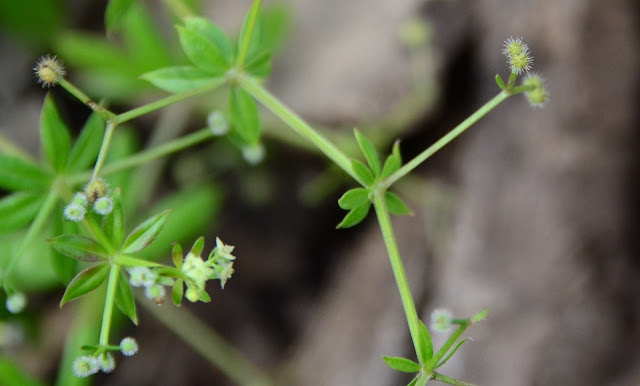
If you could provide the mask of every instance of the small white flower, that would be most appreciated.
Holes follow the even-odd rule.
[[[100,368],[102,372],[107,373],[111,373],[115,368],[115,361],[111,353],[104,353],[100,355],[99,360]]]
[[[438,332],[442,333],[446,333],[450,331],[452,324],[452,320],[453,318],[451,312],[445,309],[437,309],[432,312],[431,317],[431,326],[432,330]]]
[[[95,212],[101,215],[107,215],[112,211],[113,207],[113,203],[112,199],[108,196],[104,196],[99,198],[94,202],[93,209]]]
[[[75,358],[72,366],[74,374],[78,377],[87,377],[98,372],[100,368],[100,364],[97,358],[90,356],[86,355]]]
[[[17,314],[23,311],[27,304],[27,298],[25,294],[20,292],[16,292],[8,296],[5,304],[8,311],[13,314]]]
[[[148,299],[152,300],[156,300],[160,298],[164,298],[164,297],[166,293],[165,287],[161,285],[156,283],[145,287],[145,295]]]
[[[79,222],[83,220],[86,214],[86,210],[84,206],[75,203],[71,203],[65,207],[63,212],[64,216],[67,220],[75,222]]]
[[[221,287],[223,290],[227,280],[231,278],[231,277],[234,272],[233,265],[232,261],[228,263],[219,265],[216,270],[218,275],[218,279],[220,280]]]
[[[181,268],[182,273],[184,273],[190,280],[186,282],[188,287],[190,281],[194,283],[197,289],[204,289],[206,281],[214,274],[214,270],[207,263],[203,261],[201,257],[194,255],[193,253],[189,252],[185,258],[184,262]]]
[[[138,351],[138,345],[134,338],[130,337],[126,337],[122,339],[120,343],[120,347],[122,354],[126,356],[130,356],[135,355]]]
[[[131,268],[128,270],[130,277],[129,281],[132,286],[137,287],[147,287],[152,285],[156,282],[157,276],[156,274],[152,272],[149,268],[145,267],[136,266]]]
[[[235,260],[235,256],[231,254],[233,251],[235,247],[230,245],[226,245],[219,239],[221,238],[216,237],[216,242],[215,253],[216,253],[221,257],[227,260]]]

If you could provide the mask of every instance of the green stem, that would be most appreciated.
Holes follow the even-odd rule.
[[[492,110],[509,97],[512,94],[502,91],[495,97],[488,102],[440,139],[383,181],[383,187],[388,188],[398,180],[409,173],[423,162],[445,146],[465,131]]]
[[[105,346],[109,344],[109,335],[111,326],[112,316],[115,300],[115,296],[118,284],[120,269],[120,265],[116,264],[111,264],[110,269],[104,307],[101,328],[99,342],[99,344]]]
[[[440,362],[440,361],[446,354],[457,340],[471,324],[468,320],[463,320],[458,328],[449,338],[445,343],[433,357],[430,362],[434,366]]]
[[[406,275],[398,248],[391,221],[384,197],[384,190],[376,190],[374,193],[374,204],[380,227],[390,260],[395,279],[399,290],[403,305],[411,336],[416,353],[420,352],[418,335],[419,329],[419,320]]]
[[[115,114],[101,106],[93,101],[84,93],[67,80],[63,78],[58,83],[64,88],[71,94],[96,113],[107,122],[111,120],[115,117]]]
[[[452,378],[440,373],[434,372],[434,373],[431,378],[432,379],[445,383],[446,383],[457,386],[475,386],[475,384],[469,383]]]
[[[214,79],[207,83],[199,87],[183,92],[171,95],[159,100],[139,107],[118,115],[113,120],[115,124],[120,124],[138,117],[149,113],[175,103],[179,102],[188,98],[203,94],[211,91],[219,87],[227,82],[227,78],[224,77]]]
[[[11,282],[10,277],[17,263],[22,257],[26,249],[34,240],[35,236],[41,232],[55,207],[58,197],[56,189],[51,189],[48,194],[43,204],[40,208],[18,248],[12,255],[3,273],[3,285],[6,292],[11,286]]]
[[[106,158],[106,157],[115,128],[117,124],[112,121],[107,121],[106,127],[103,139],[100,150],[93,172],[91,179],[93,180],[98,176]]]
[[[255,0],[249,12],[250,12],[247,19],[247,24],[242,27],[247,29],[246,32],[242,30],[243,34],[242,39],[237,58],[236,64],[239,68],[243,67],[252,39],[260,7],[261,0]]]
[[[254,79],[242,73],[235,73],[234,78],[245,90],[299,134],[307,139],[331,160],[353,178],[360,183],[364,185],[352,170],[351,163],[348,157],[339,149],[311,127],[300,117],[284,105],[274,96]]]
[[[148,150],[138,153],[137,154],[109,164],[102,168],[102,175],[106,175],[115,173],[138,166],[170,154],[183,150],[213,137],[213,135],[209,129],[203,129],[185,136]],[[70,184],[76,184],[84,182],[90,177],[90,173],[83,172],[66,178]]]
[[[232,381],[241,385],[271,385],[276,384],[271,379],[252,363],[247,360],[243,354],[232,345],[225,341],[222,337],[184,308],[179,309],[172,306],[165,306],[160,308],[140,295],[135,294],[140,304],[159,321],[228,377]]]

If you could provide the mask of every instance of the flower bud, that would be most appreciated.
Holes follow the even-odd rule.
[[[105,373],[111,373],[115,368],[115,361],[113,357],[110,353],[102,353],[98,359],[101,371]]]
[[[215,110],[208,114],[207,121],[208,127],[215,136],[221,136],[227,133],[229,129],[229,125],[222,112],[217,110]]]
[[[94,202],[93,209],[95,212],[101,215],[107,215],[112,211],[113,207],[113,203],[112,199],[108,196],[104,196],[99,198]]]
[[[242,149],[242,155],[245,161],[252,165],[256,165],[262,162],[265,157],[266,152],[264,146],[259,143],[257,144],[247,146]]]
[[[8,296],[5,304],[8,311],[13,314],[17,314],[23,311],[27,304],[27,298],[25,294],[20,292],[16,292]]]
[[[139,348],[137,343],[134,338],[130,337],[126,337],[121,340],[120,345],[121,353],[126,356],[130,356],[135,355],[138,351]]]
[[[41,84],[43,88],[54,86],[65,76],[65,70],[61,61],[54,56],[47,55],[40,58],[33,69],[37,78],[37,82]]]
[[[79,222],[83,220],[86,214],[86,210],[84,206],[72,202],[72,203],[66,206],[63,211],[63,215],[67,220],[75,222]]]
[[[522,86],[529,86],[533,87],[533,90],[525,92],[525,96],[532,107],[537,108],[542,108],[548,102],[549,98],[549,94],[545,84],[544,79],[540,75],[535,73],[530,73],[523,79]]]
[[[437,309],[432,312],[431,317],[431,326],[432,330],[438,332],[442,333],[446,333],[450,331],[452,324],[452,316],[451,312],[445,309]]]
[[[100,363],[97,358],[92,356],[86,355],[78,357],[74,360],[72,365],[74,374],[78,377],[87,377],[94,374],[98,372],[100,368]]]
[[[85,193],[89,202],[93,203],[100,198],[105,196],[108,192],[108,186],[105,180],[98,177],[91,180],[85,187],[84,193]]]

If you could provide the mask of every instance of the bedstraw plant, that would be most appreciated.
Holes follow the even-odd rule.
[[[259,163],[265,156],[258,102],[287,126],[322,153],[358,185],[343,194],[337,204],[347,212],[337,228],[354,227],[373,210],[378,221],[402,302],[415,355],[414,359],[384,356],[385,363],[396,370],[416,374],[409,385],[424,385],[433,379],[453,385],[468,385],[437,371],[468,338],[461,338],[467,328],[486,317],[486,309],[469,318],[454,318],[450,312],[440,309],[432,313],[431,332],[450,334],[443,346],[436,350],[433,346],[429,329],[419,318],[408,284],[390,216],[412,213],[404,201],[391,190],[396,182],[406,176],[501,103],[513,95],[524,94],[532,106],[541,107],[550,99],[541,75],[530,73],[533,61],[529,48],[520,37],[506,39],[502,52],[507,61],[509,75],[506,81],[496,74],[497,95],[440,139],[407,162],[403,162],[399,141],[395,142],[389,155],[382,159],[371,141],[357,129],[353,132],[363,158],[352,158],[280,101],[262,85],[271,68],[271,48],[263,39],[261,1],[256,0],[248,11],[237,39],[232,40],[217,26],[206,19],[195,15],[179,1],[168,2],[181,17],[176,29],[181,47],[190,63],[163,67],[144,73],[140,78],[169,93],[166,97],[122,113],[111,111],[106,104],[91,98],[67,79],[62,59],[44,55],[33,68],[38,82],[44,88],[61,86],[93,112],[74,142],[51,96],[45,97],[40,120],[40,135],[44,160],[39,163],[23,153],[4,150],[0,156],[0,186],[11,193],[0,200],[0,226],[5,232],[28,228],[2,270],[2,286],[6,294],[6,309],[16,315],[28,306],[28,301],[14,270],[30,244],[46,231],[50,234],[48,241],[53,250],[56,273],[67,285],[60,306],[100,288],[104,304],[101,315],[99,337],[80,343],[84,353],[73,360],[73,373],[83,378],[99,371],[110,372],[116,368],[115,351],[129,357],[138,351],[138,344],[131,336],[115,341],[111,334],[113,315],[116,308],[134,323],[138,323],[135,288],[139,288],[152,303],[163,304],[167,296],[179,307],[184,297],[191,302],[212,301],[205,288],[207,280],[218,280],[223,288],[234,272],[234,248],[216,237],[216,246],[203,258],[205,237],[197,238],[186,254],[178,243],[161,246],[171,258],[171,264],[165,264],[137,255],[154,241],[172,215],[169,210],[154,214],[132,226],[123,201],[128,191],[108,183],[106,177],[114,173],[133,168],[220,136],[226,136],[249,163]],[[211,109],[204,129],[142,152],[114,161],[107,161],[114,134],[118,127],[134,119],[187,99],[196,98],[220,88],[227,88],[227,107]],[[109,34],[118,28],[134,1],[110,0],[105,17]],[[248,382],[231,371],[230,377],[240,383]]]

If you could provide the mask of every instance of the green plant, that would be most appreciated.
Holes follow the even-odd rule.
[[[259,163],[266,154],[261,142],[262,127],[256,100],[318,150],[360,186],[346,191],[338,201],[339,206],[348,212],[337,228],[355,227],[374,207],[402,301],[417,360],[397,357],[383,357],[387,364],[398,371],[416,373],[411,385],[423,385],[432,379],[459,386],[467,384],[437,372],[468,338],[460,339],[468,327],[486,317],[486,309],[468,319],[455,319],[445,312],[434,312],[433,330],[448,330],[452,325],[457,327],[442,347],[435,353],[429,330],[419,318],[411,294],[389,215],[404,215],[412,212],[401,198],[388,189],[509,97],[523,92],[533,106],[542,106],[549,97],[540,75],[528,75],[520,86],[516,84],[518,76],[529,71],[532,61],[528,48],[520,38],[508,38],[503,51],[511,68],[507,83],[498,74],[495,78],[501,92],[439,140],[404,165],[398,140],[383,163],[372,142],[356,129],[355,139],[366,163],[351,157],[272,95],[261,83],[271,70],[270,61],[274,45],[264,34],[261,1],[257,0],[249,10],[236,41],[229,38],[220,28],[203,18],[192,15],[190,9],[178,1],[167,1],[181,18],[177,31],[181,46],[191,64],[166,66],[168,54],[156,53],[161,66],[145,73],[140,77],[172,95],[119,114],[92,99],[67,79],[61,61],[54,57],[43,57],[34,69],[42,87],[61,86],[94,112],[74,142],[50,95],[45,98],[40,122],[42,147],[46,159],[42,165],[17,152],[0,154],[0,187],[15,192],[0,200],[1,227],[6,231],[17,231],[29,225],[17,248],[4,265],[2,279],[9,311],[18,314],[26,305],[26,299],[14,269],[33,241],[46,231],[53,236],[47,240],[54,251],[55,272],[66,286],[60,305],[99,289],[106,282],[98,342],[80,346],[87,353],[75,357],[73,368],[77,376],[84,377],[100,371],[109,372],[115,368],[114,350],[130,356],[138,350],[133,338],[126,338],[115,346],[110,339],[114,307],[118,309],[137,325],[136,301],[131,286],[144,288],[146,297],[161,305],[170,286],[172,303],[179,306],[184,296],[191,302],[212,300],[205,290],[206,280],[219,279],[222,288],[233,273],[233,248],[216,239],[216,246],[205,261],[201,256],[204,248],[204,237],[198,237],[185,257],[180,244],[175,243],[171,252],[173,265],[166,265],[139,255],[156,240],[170,217],[170,210],[159,212],[141,222],[126,234],[125,219],[131,219],[126,203],[127,188],[120,186],[114,189],[107,178],[219,136],[226,136],[249,163]],[[208,127],[151,149],[109,161],[117,129],[133,119],[182,101],[204,95],[222,87],[228,87],[226,112],[215,108],[207,117]],[[105,16],[108,33],[123,26],[126,15],[136,10],[134,0],[111,0]],[[239,382],[245,382],[241,375],[232,375]]]

